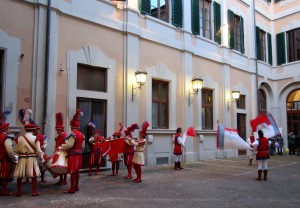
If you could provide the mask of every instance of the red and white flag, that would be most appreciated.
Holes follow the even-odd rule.
[[[279,133],[279,130],[277,125],[273,117],[270,113],[266,113],[266,114],[259,115],[257,118],[250,120],[250,122],[252,130],[254,133],[255,138],[258,138],[258,130],[262,130],[264,134],[264,137],[269,138],[271,138],[275,136]]]

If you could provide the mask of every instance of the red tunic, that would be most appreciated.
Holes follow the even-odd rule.
[[[101,144],[104,140],[105,139],[101,136],[96,136],[98,137],[94,137],[94,141],[93,144],[90,145],[90,159],[89,164],[99,164],[102,151]]]
[[[256,150],[257,150],[256,157],[257,160],[268,159],[270,158],[269,155],[268,149],[269,143],[267,138],[263,137],[263,138],[256,139],[259,141],[259,144]]]
[[[127,165],[131,165],[133,164],[132,162],[134,154],[134,146],[127,144],[127,142],[125,142],[124,145],[124,163],[127,167]],[[127,136],[128,138],[132,138],[131,136]]]
[[[70,173],[78,172],[82,166],[82,144],[84,140],[85,136],[79,130],[75,129],[74,129],[69,136],[69,137],[73,137],[75,140],[73,147],[67,150],[68,164],[68,169]]]
[[[36,138],[35,142],[40,141],[40,146],[42,151],[45,151],[45,146],[44,148],[45,140],[48,138],[46,136],[42,134],[38,134],[36,137]]]
[[[181,135],[177,133],[178,134],[175,134],[174,144],[174,148],[173,153],[175,155],[182,155],[182,151],[181,144],[178,143],[178,137],[182,136]]]
[[[7,135],[7,134],[3,132],[1,133],[0,134],[0,178],[5,179],[6,179],[10,178],[11,170],[11,166],[12,162],[9,156],[6,151],[4,143],[5,143],[6,139],[10,139]]]
[[[62,144],[64,144],[65,139],[69,136],[68,135],[66,132],[63,132],[63,133],[55,138],[56,143],[55,146],[55,150],[59,150],[58,149]]]

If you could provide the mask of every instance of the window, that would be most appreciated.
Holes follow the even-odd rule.
[[[3,78],[4,68],[4,50],[0,50],[0,108],[1,112],[3,111],[2,107],[4,103],[3,97],[4,99],[3,92],[3,88],[4,82]]]
[[[169,126],[168,120],[169,114],[168,115],[169,109],[169,99],[168,94],[169,96],[168,89],[169,85],[168,82],[157,80],[153,80],[152,83],[152,128],[155,129],[167,129]]]
[[[83,149],[83,153],[89,152],[89,141],[88,143],[89,138],[93,135],[93,129],[91,129],[88,125],[88,123],[92,120],[96,124],[97,128],[101,131],[101,136],[102,134],[105,138],[106,136],[106,128],[107,114],[106,105],[107,105],[105,100],[94,99],[82,98],[77,98],[77,107],[81,109],[83,113],[84,116],[80,117],[79,119],[81,126],[80,125],[80,130],[85,136],[85,148]]]
[[[271,35],[262,30],[258,27],[256,25],[256,36],[257,56],[257,60],[261,60],[262,61],[267,62],[267,56],[266,52],[267,48],[266,49],[267,45],[266,36],[268,37],[268,63],[272,63],[271,39]]]
[[[266,105],[266,97],[264,91],[260,89],[259,91],[258,89],[258,112],[259,114],[263,114],[267,112],[266,109],[267,105],[266,107],[267,103]]]
[[[208,89],[204,89],[203,87],[202,92],[202,129],[213,129],[213,91]]]
[[[282,49],[286,47],[285,36],[285,32],[281,32],[283,33],[276,34],[276,38],[277,52],[277,65],[280,65],[286,63],[286,55],[285,50]]]
[[[259,55],[261,55],[258,59],[262,61],[266,62],[266,40],[265,42],[266,33],[264,31],[260,30],[259,34],[260,48],[261,54]]]
[[[246,97],[245,95],[240,95],[239,99],[237,99],[236,103],[237,101],[237,108],[240,109],[246,109],[245,101]]]
[[[199,3],[199,9],[200,15],[199,13],[200,22],[199,20],[200,26],[200,34],[201,36],[206,38],[211,39],[211,1],[209,0],[200,0]]]
[[[300,60],[300,28],[297,29],[289,31],[286,33],[287,39],[287,54],[288,62],[292,62]]]
[[[140,10],[142,14],[146,14],[154,17],[166,22],[170,22],[170,18],[171,16],[172,24],[177,27],[182,27],[183,25],[183,0],[141,0],[140,3]]]
[[[243,53],[245,52],[244,45],[244,26],[243,19],[242,17],[235,14],[232,11],[228,10],[228,15],[229,41],[229,45],[231,49],[234,49]]]
[[[152,16],[166,22],[169,22],[169,5],[168,0],[152,0],[151,3],[151,16]]]
[[[87,90],[101,92],[106,92],[107,90],[107,82],[106,84],[107,76],[107,69],[105,68],[96,67],[88,65],[80,64],[78,64],[77,79],[77,89],[83,90]]]

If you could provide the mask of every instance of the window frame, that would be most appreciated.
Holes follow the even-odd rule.
[[[200,36],[206,38],[210,40],[212,40],[212,7],[211,0],[199,0],[199,26]],[[207,20],[205,13],[205,8],[209,7],[209,13],[208,15],[209,19]],[[207,30],[207,26],[206,28],[207,23],[208,21],[209,26],[209,30]],[[206,32],[208,31],[209,33],[209,37],[206,37]],[[208,7],[205,7],[206,6]],[[201,11],[203,12],[200,12]]]
[[[264,61],[262,62],[267,62],[266,57],[266,32],[260,29],[259,33],[259,37],[260,55],[259,60]]]
[[[152,79],[152,87],[154,82],[156,82],[158,87],[157,88],[157,93],[158,97],[157,98],[153,98],[153,86],[152,89],[152,106],[154,102],[158,104],[157,115],[156,114],[157,120],[157,126],[155,126],[155,122],[152,121],[152,128],[155,129],[168,129],[169,127],[169,112],[170,108],[169,103],[169,86],[170,86],[168,81],[160,80],[156,79]],[[166,119],[166,126],[162,126],[161,121],[161,111],[159,103],[160,104],[166,104],[166,115],[164,115]],[[159,98],[161,87],[162,84],[166,84],[166,98]],[[152,110],[152,120],[153,118],[153,108]]]
[[[300,28],[296,28],[292,30],[286,32],[286,37],[287,55],[287,61],[288,63],[291,62],[299,61],[300,60],[300,51],[299,53],[298,55],[297,50],[297,39],[300,39]],[[297,36],[297,35],[297,30],[299,34],[299,36]],[[299,52],[300,50],[300,48],[299,46]],[[292,42],[291,40],[292,38]],[[291,47],[293,48],[290,48]]]
[[[152,16],[152,17],[168,23],[170,23],[170,1],[168,0],[156,0],[157,2],[157,16],[154,16],[152,10],[153,12],[152,8],[153,6],[151,4],[151,0],[150,3],[150,14],[151,12],[150,16]],[[163,10],[162,10],[160,5],[161,3],[161,1],[165,1],[166,5],[165,9]],[[161,14],[163,13],[164,10],[166,12],[166,20],[165,20],[161,18]]]
[[[206,88],[202,88],[201,90],[202,100],[201,110],[202,124],[202,129],[213,129],[213,123],[214,107],[213,109],[214,102],[213,95],[214,91],[211,89]],[[210,118],[208,121],[206,114],[207,113],[206,109],[210,109]],[[211,102],[206,102],[207,95],[208,96],[210,96]],[[205,117],[203,120],[203,113],[205,113]]]
[[[246,109],[246,96],[241,94],[240,95],[239,99],[237,99],[236,103],[237,109]]]

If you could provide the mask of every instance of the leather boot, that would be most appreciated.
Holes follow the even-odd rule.
[[[38,196],[42,194],[38,192],[37,191],[37,177],[35,176],[36,177],[32,177],[32,196]]]
[[[17,191],[16,196],[18,197],[22,196],[22,178],[18,178],[17,181]]]
[[[258,170],[258,178],[257,176],[256,180],[261,181],[262,179],[262,170]]]
[[[178,162],[175,162],[174,170],[179,170],[178,166]]]
[[[13,195],[13,193],[12,192],[8,192],[7,187],[7,180],[5,179],[4,178],[1,182],[2,186],[2,190],[0,190],[1,191],[0,194],[2,196],[6,196]]]
[[[46,182],[45,177],[45,171],[42,171],[41,174],[41,182]]]
[[[178,165],[179,170],[180,169],[184,169],[181,167],[181,162],[179,160]]]
[[[91,176],[92,174],[92,164],[90,164],[89,167],[89,174],[87,175]]]
[[[263,170],[263,175],[264,173],[263,180],[267,181],[267,178],[268,170]]]
[[[116,175],[115,172],[116,162],[112,163],[112,172],[111,176],[115,176]]]
[[[127,179],[131,179],[132,177],[132,165],[127,165],[127,167],[128,175],[125,177],[123,178]]]
[[[68,190],[63,193],[75,193],[75,185],[76,177],[76,173],[71,173],[71,188]]]
[[[133,180],[134,182],[137,181],[138,177],[138,165],[134,164],[134,168],[136,173],[136,179]]]
[[[117,161],[116,164],[116,174],[114,175],[118,175],[119,167],[119,161]]]
[[[80,175],[79,170],[77,173],[76,171],[75,177],[76,175],[75,186],[75,191],[79,191],[79,183]]]
[[[138,183],[142,182],[141,177],[141,166],[139,165],[137,165],[137,179],[133,182]]]

